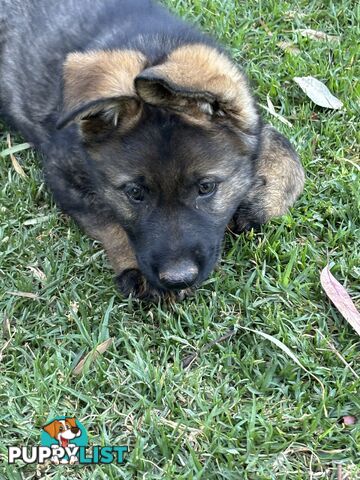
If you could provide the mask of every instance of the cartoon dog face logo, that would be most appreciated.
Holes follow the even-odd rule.
[[[48,433],[52,438],[56,439],[61,447],[65,448],[69,446],[71,440],[81,436],[81,432],[80,428],[76,425],[76,418],[70,418],[70,417],[63,420],[55,420],[48,424],[42,427],[44,431]]]

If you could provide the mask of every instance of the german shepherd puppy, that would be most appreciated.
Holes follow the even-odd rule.
[[[114,268],[120,292],[141,297],[157,297],[198,285],[209,275],[218,260],[225,229],[229,222],[237,232],[262,224],[275,216],[282,215],[303,190],[304,174],[299,159],[288,140],[270,126],[263,124],[245,76],[216,42],[150,0],[0,0],[0,105],[3,117],[42,153],[46,181],[59,207],[73,218],[88,234],[102,243]]]

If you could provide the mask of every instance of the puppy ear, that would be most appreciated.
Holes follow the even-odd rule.
[[[240,70],[230,61],[226,55],[213,48],[200,44],[193,44],[180,47],[172,52],[162,64],[146,69],[135,78],[135,87],[139,96],[147,103],[181,112],[186,114],[195,120],[206,121],[223,118],[230,119],[241,131],[251,133],[258,128],[259,116],[246,79]]]
[[[97,139],[98,140],[106,135],[113,130],[118,129],[125,131],[131,128],[136,122],[140,115],[141,109],[141,104],[137,98],[125,97],[102,98],[80,105],[66,113],[60,118],[57,124],[57,129],[62,129],[72,122],[78,123],[81,129],[82,135],[85,140]]]
[[[42,427],[43,430],[49,434],[52,438],[56,438],[58,431],[59,424],[60,422],[56,420],[55,420],[49,424]]]
[[[57,123],[57,128],[63,128],[71,122],[77,122],[80,126],[83,134],[87,138],[112,130],[117,127],[124,129],[130,128],[135,122],[141,111],[141,103],[134,89],[134,79],[143,69],[146,63],[145,57],[139,52],[130,50],[118,51],[96,51],[84,53],[73,53],[68,56],[64,65],[64,113]]]
[[[76,418],[72,417],[66,417],[65,420],[71,427],[75,427],[77,426],[76,423]]]

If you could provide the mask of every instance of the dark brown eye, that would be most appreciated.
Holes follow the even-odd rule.
[[[200,183],[199,184],[199,188],[198,192],[200,196],[209,196],[215,192],[217,185],[215,182],[202,182]]]
[[[139,203],[143,201],[144,199],[144,189],[142,186],[135,184],[130,184],[125,186],[125,192],[130,200],[135,203]]]

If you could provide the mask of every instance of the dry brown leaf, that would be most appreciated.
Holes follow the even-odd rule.
[[[300,87],[304,92],[315,104],[325,108],[334,109],[340,109],[343,107],[343,103],[333,95],[331,93],[325,84],[324,84],[315,78],[310,76],[305,77],[294,77],[294,80]]]
[[[82,372],[86,363],[88,362],[90,363],[96,359],[99,355],[104,353],[111,345],[113,341],[113,338],[108,339],[97,346],[96,349],[88,353],[76,366],[72,372],[76,375],[80,375]]]
[[[345,289],[335,278],[331,273],[328,264],[322,271],[320,276],[321,284],[325,292],[337,309],[348,322],[356,332],[360,335],[360,313],[356,308],[350,296]]]
[[[9,339],[11,335],[11,330],[10,321],[8,317],[6,315],[3,320],[2,328],[3,338],[5,339]]]
[[[271,37],[273,36],[273,34],[268,26],[265,21],[261,18],[260,17],[260,21],[259,21],[261,25],[264,29],[267,34]]]
[[[198,429],[191,427],[187,426],[187,425],[169,420],[163,417],[159,416],[158,419],[163,424],[168,426],[174,430],[186,431],[194,433],[196,435],[202,435],[203,433],[202,429]]]
[[[46,280],[46,276],[38,267],[28,266],[27,268],[31,271],[36,278],[42,282],[45,280]]]
[[[298,55],[301,53],[299,48],[296,47],[293,42],[287,41],[281,41],[277,43],[277,46],[281,49],[286,52],[294,55]]]
[[[339,36],[329,35],[321,31],[310,29],[299,29],[295,31],[298,32],[304,37],[319,41],[327,41],[331,42],[336,43],[340,41],[340,37]]]
[[[71,310],[76,314],[78,312],[79,308],[79,303],[75,301],[71,301],[70,304]]]
[[[3,355],[5,351],[8,347],[10,345],[11,341],[15,334],[14,332],[6,342],[5,342],[0,350],[0,364],[3,358]]]
[[[318,333],[327,344],[329,347],[334,353],[341,361],[346,367],[347,368],[351,371],[355,378],[360,379],[360,377],[351,366],[345,359],[341,354],[336,348],[334,344],[327,340],[325,336],[323,335],[321,331],[317,330]]]
[[[268,94],[267,97],[267,107],[263,105],[260,106],[263,108],[280,121],[290,127],[292,127],[293,126],[290,121],[289,121],[283,116],[275,111],[275,108]]]
[[[23,178],[27,178],[27,176],[19,163],[13,153],[10,153],[10,158],[13,166],[16,172]],[[13,148],[12,147],[10,134],[8,134],[7,137],[7,144],[9,149]]]
[[[33,299],[39,299],[39,296],[36,294],[30,292],[12,291],[7,291],[6,293],[10,295],[23,297]]]

